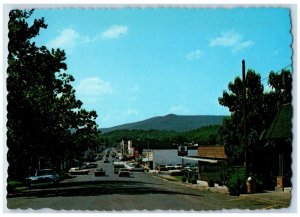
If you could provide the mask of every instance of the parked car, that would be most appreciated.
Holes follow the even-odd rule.
[[[125,168],[125,164],[122,162],[114,162],[113,164],[113,168],[114,174],[118,174],[119,170],[119,169],[124,168]]]
[[[94,175],[97,176],[105,176],[105,170],[103,168],[99,168],[95,170]]]
[[[59,175],[52,169],[44,169],[42,170],[38,170],[34,176],[31,176],[27,178],[28,183],[30,187],[42,185],[50,185],[48,184],[54,185],[59,183]]]
[[[104,163],[109,163],[110,162],[107,158],[106,160],[105,158]]]
[[[182,164],[177,164],[176,166],[175,164],[175,169],[179,169],[179,170],[183,169],[183,168]]]
[[[69,169],[69,173],[72,175],[87,175],[89,172],[89,170],[77,167],[74,167]]]
[[[175,168],[172,164],[168,164],[166,167],[167,170],[174,170]]]
[[[127,169],[132,172],[144,172],[144,168],[138,164],[132,163],[131,163],[127,165]]]
[[[118,176],[121,177],[121,176],[125,176],[129,177],[130,175],[130,174],[129,170],[125,168],[121,168],[120,170],[119,168]]]
[[[89,163],[86,165],[86,169],[97,168],[98,166],[98,164],[96,163]]]
[[[167,171],[167,169],[165,165],[159,165],[157,168],[158,171],[160,172]]]

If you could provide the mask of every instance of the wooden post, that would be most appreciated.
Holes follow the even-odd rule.
[[[246,176],[248,177],[249,173],[248,156],[248,152],[247,135],[247,126],[246,103],[246,86],[245,69],[245,60],[242,60],[242,76],[243,90],[243,94],[242,98],[243,102],[242,101],[243,109],[243,140],[245,159],[243,160],[245,160],[244,164],[246,172]]]

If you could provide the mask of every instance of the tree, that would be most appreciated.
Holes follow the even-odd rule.
[[[95,120],[97,116],[95,111],[89,112],[81,108],[82,102],[75,97],[75,91],[70,83],[74,81],[73,75],[66,74],[67,66],[64,62],[66,58],[64,51],[59,49],[49,51],[45,46],[37,47],[32,39],[38,35],[40,30],[48,28],[43,18],[35,20],[30,27],[26,21],[32,14],[33,10],[28,11],[12,10],[9,14],[10,19],[8,24],[9,32],[8,56],[7,83],[8,96],[7,97],[8,104],[7,108],[8,112],[7,117],[7,141],[8,151],[7,158],[9,163],[8,174],[10,179],[23,179],[33,170],[37,169],[41,160],[48,161],[48,164],[59,169],[60,164],[67,158],[71,158],[82,154],[78,148],[81,145],[79,137],[70,131],[73,129],[81,131],[80,137],[87,137],[98,132]]]
[[[234,164],[242,164],[244,161],[244,146],[242,142],[243,134],[243,88],[243,84],[242,80],[238,77],[236,77],[234,82],[230,82],[228,86],[229,92],[225,91],[223,92],[223,96],[219,98],[219,103],[223,106],[228,107],[231,114],[231,118],[225,120],[222,127],[220,131],[221,135],[221,140],[225,146],[225,150],[230,162]],[[254,70],[249,69],[246,74],[245,82],[246,102],[246,113],[247,135],[251,135],[251,140],[247,137],[249,149],[254,145],[252,141],[257,140],[265,125],[263,117],[263,101],[264,97],[263,93],[264,89],[261,83],[261,78],[259,74],[256,74]]]
[[[261,80],[260,75],[255,73],[255,71],[251,69],[247,71],[245,82],[246,94],[246,116],[248,153],[251,163],[254,163],[253,157],[262,150],[261,138],[262,134],[270,125],[282,104],[291,102],[291,98],[292,78],[289,70],[283,70],[279,73],[270,72],[268,84],[271,86],[271,91],[265,93]],[[231,163],[236,164],[242,164],[244,160],[244,147],[242,142],[243,136],[243,112],[242,93],[243,87],[242,80],[237,76],[234,81],[229,83],[228,87],[229,91],[224,91],[223,96],[219,98],[219,103],[223,106],[228,107],[231,114],[230,119],[225,119],[220,130],[220,139],[225,146],[225,150]]]
[[[270,72],[268,80],[268,84],[271,89],[271,90],[265,93],[264,96],[264,102],[265,118],[267,126],[269,126],[282,105],[287,103],[291,103],[292,101],[292,75],[290,71],[291,70],[284,69],[279,72],[276,73],[272,71]]]

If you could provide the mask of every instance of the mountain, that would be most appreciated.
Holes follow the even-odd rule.
[[[102,128],[100,129],[102,133],[107,133],[112,131],[126,129],[131,130],[135,129],[136,130],[160,130],[180,132],[184,132],[196,129],[204,126],[213,125],[220,125],[223,123],[223,119],[228,116],[206,115],[191,115],[189,116],[185,115],[181,115],[169,114],[165,116],[159,116],[148,119],[141,121],[121,125],[109,128]]]

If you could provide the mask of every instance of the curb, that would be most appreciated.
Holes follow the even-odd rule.
[[[255,194],[254,195],[248,194],[241,194],[240,197],[243,198],[252,200],[257,201],[271,203],[278,205],[284,206],[285,207],[289,207],[291,201],[287,202],[283,201],[276,200],[263,197],[264,196],[254,196]],[[291,198],[289,199],[291,200]],[[270,196],[271,198],[271,195]]]
[[[210,187],[202,186],[198,184],[194,184],[186,183],[178,181],[178,182],[173,180],[173,179],[168,178],[155,174],[149,173],[148,174],[153,176],[151,177],[155,177],[159,179],[167,181],[180,185],[185,186],[191,188],[197,189],[203,191],[210,191],[214,193],[227,194],[229,195],[229,192],[220,191],[220,190],[213,188],[215,187]]]

